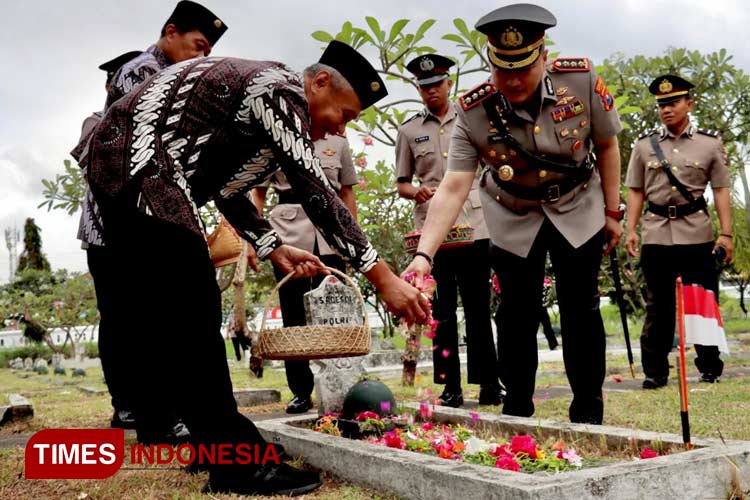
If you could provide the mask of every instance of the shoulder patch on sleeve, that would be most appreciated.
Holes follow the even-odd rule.
[[[698,133],[716,138],[720,137],[719,136],[719,132],[717,131],[706,129],[698,128],[697,131]]]
[[[473,88],[459,97],[459,102],[463,110],[466,111],[473,108],[486,99],[497,92],[493,84],[486,82]]]
[[[549,70],[555,72],[589,72],[591,69],[591,64],[589,59],[585,57],[578,57],[574,58],[556,58],[549,66]]]

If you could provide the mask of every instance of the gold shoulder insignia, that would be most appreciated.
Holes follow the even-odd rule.
[[[719,136],[719,132],[711,130],[699,128],[697,131],[698,133],[716,138],[720,137]]]
[[[496,93],[496,89],[492,83],[486,82],[473,88],[459,97],[459,103],[464,111],[471,109],[492,95]]]
[[[553,72],[589,72],[591,69],[591,65],[589,59],[584,57],[578,58],[557,58],[549,65],[549,70]]]

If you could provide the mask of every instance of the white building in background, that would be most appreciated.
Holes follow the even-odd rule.
[[[25,338],[20,330],[0,330],[0,349],[21,347],[30,342]],[[88,326],[81,340],[85,342],[94,342],[98,341],[98,326],[92,327]],[[66,335],[62,329],[53,329],[50,335],[53,344],[60,345],[64,343]],[[81,331],[84,327],[79,327]]]

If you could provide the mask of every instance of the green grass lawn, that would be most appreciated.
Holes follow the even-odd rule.
[[[18,447],[0,449],[0,499],[93,498],[99,499],[122,498],[155,499],[240,498],[235,496],[201,496],[198,492],[206,478],[205,474],[190,476],[180,471],[162,468],[146,471],[120,471],[112,478],[102,481],[26,481],[22,480],[23,450]],[[0,405],[8,393],[21,393],[33,402],[36,416],[30,421],[10,424],[0,428],[0,438],[21,434],[29,434],[45,428],[83,428],[106,427],[111,416],[109,394],[89,395],[77,389],[78,384],[105,389],[100,369],[87,369],[87,377],[74,379],[70,376],[39,375],[32,373],[25,379],[8,369],[0,369]],[[736,378],[729,377],[714,385],[693,384],[689,387],[691,428],[694,436],[750,440],[750,377]],[[675,433],[680,432],[679,397],[676,386],[671,385],[658,391],[608,392],[605,397],[605,424],[660,432]],[[266,368],[263,379],[254,378],[242,364],[230,359],[230,372],[235,388],[276,388],[282,392],[282,402],[241,410],[255,413],[282,412],[291,394],[287,387],[284,371]],[[394,497],[346,483],[327,474],[324,488],[306,498],[340,500],[390,499]],[[433,383],[431,374],[418,375],[416,387],[402,387],[398,377],[383,380],[393,391],[398,401],[417,400],[417,392],[431,391],[433,399],[440,394],[442,387]],[[535,418],[566,421],[570,397],[537,401]],[[541,389],[551,386],[568,385],[562,363],[540,363],[536,385]],[[625,356],[608,355],[608,368],[627,378],[629,373]],[[724,359],[728,366],[750,366],[750,347]],[[480,388],[463,380],[465,398],[476,399]],[[501,412],[501,407],[480,407],[481,412]],[[691,364],[690,375],[697,374]],[[230,344],[228,352],[233,355]]]

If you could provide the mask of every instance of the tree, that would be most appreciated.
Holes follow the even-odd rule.
[[[22,317],[31,340],[39,342],[44,341],[56,352],[61,352],[68,342],[72,344],[75,352],[80,351],[75,348],[91,334],[99,319],[93,282],[89,274],[69,273],[63,269],[54,273],[45,270],[27,269],[18,273],[17,279],[0,288],[0,317]],[[62,346],[54,346],[48,332],[57,328],[63,330],[66,336]]]
[[[24,249],[19,258],[19,262],[17,272],[21,272],[27,269],[33,269],[46,271],[50,271],[50,265],[42,251],[41,229],[35,223],[33,218],[27,218],[24,227]]]

